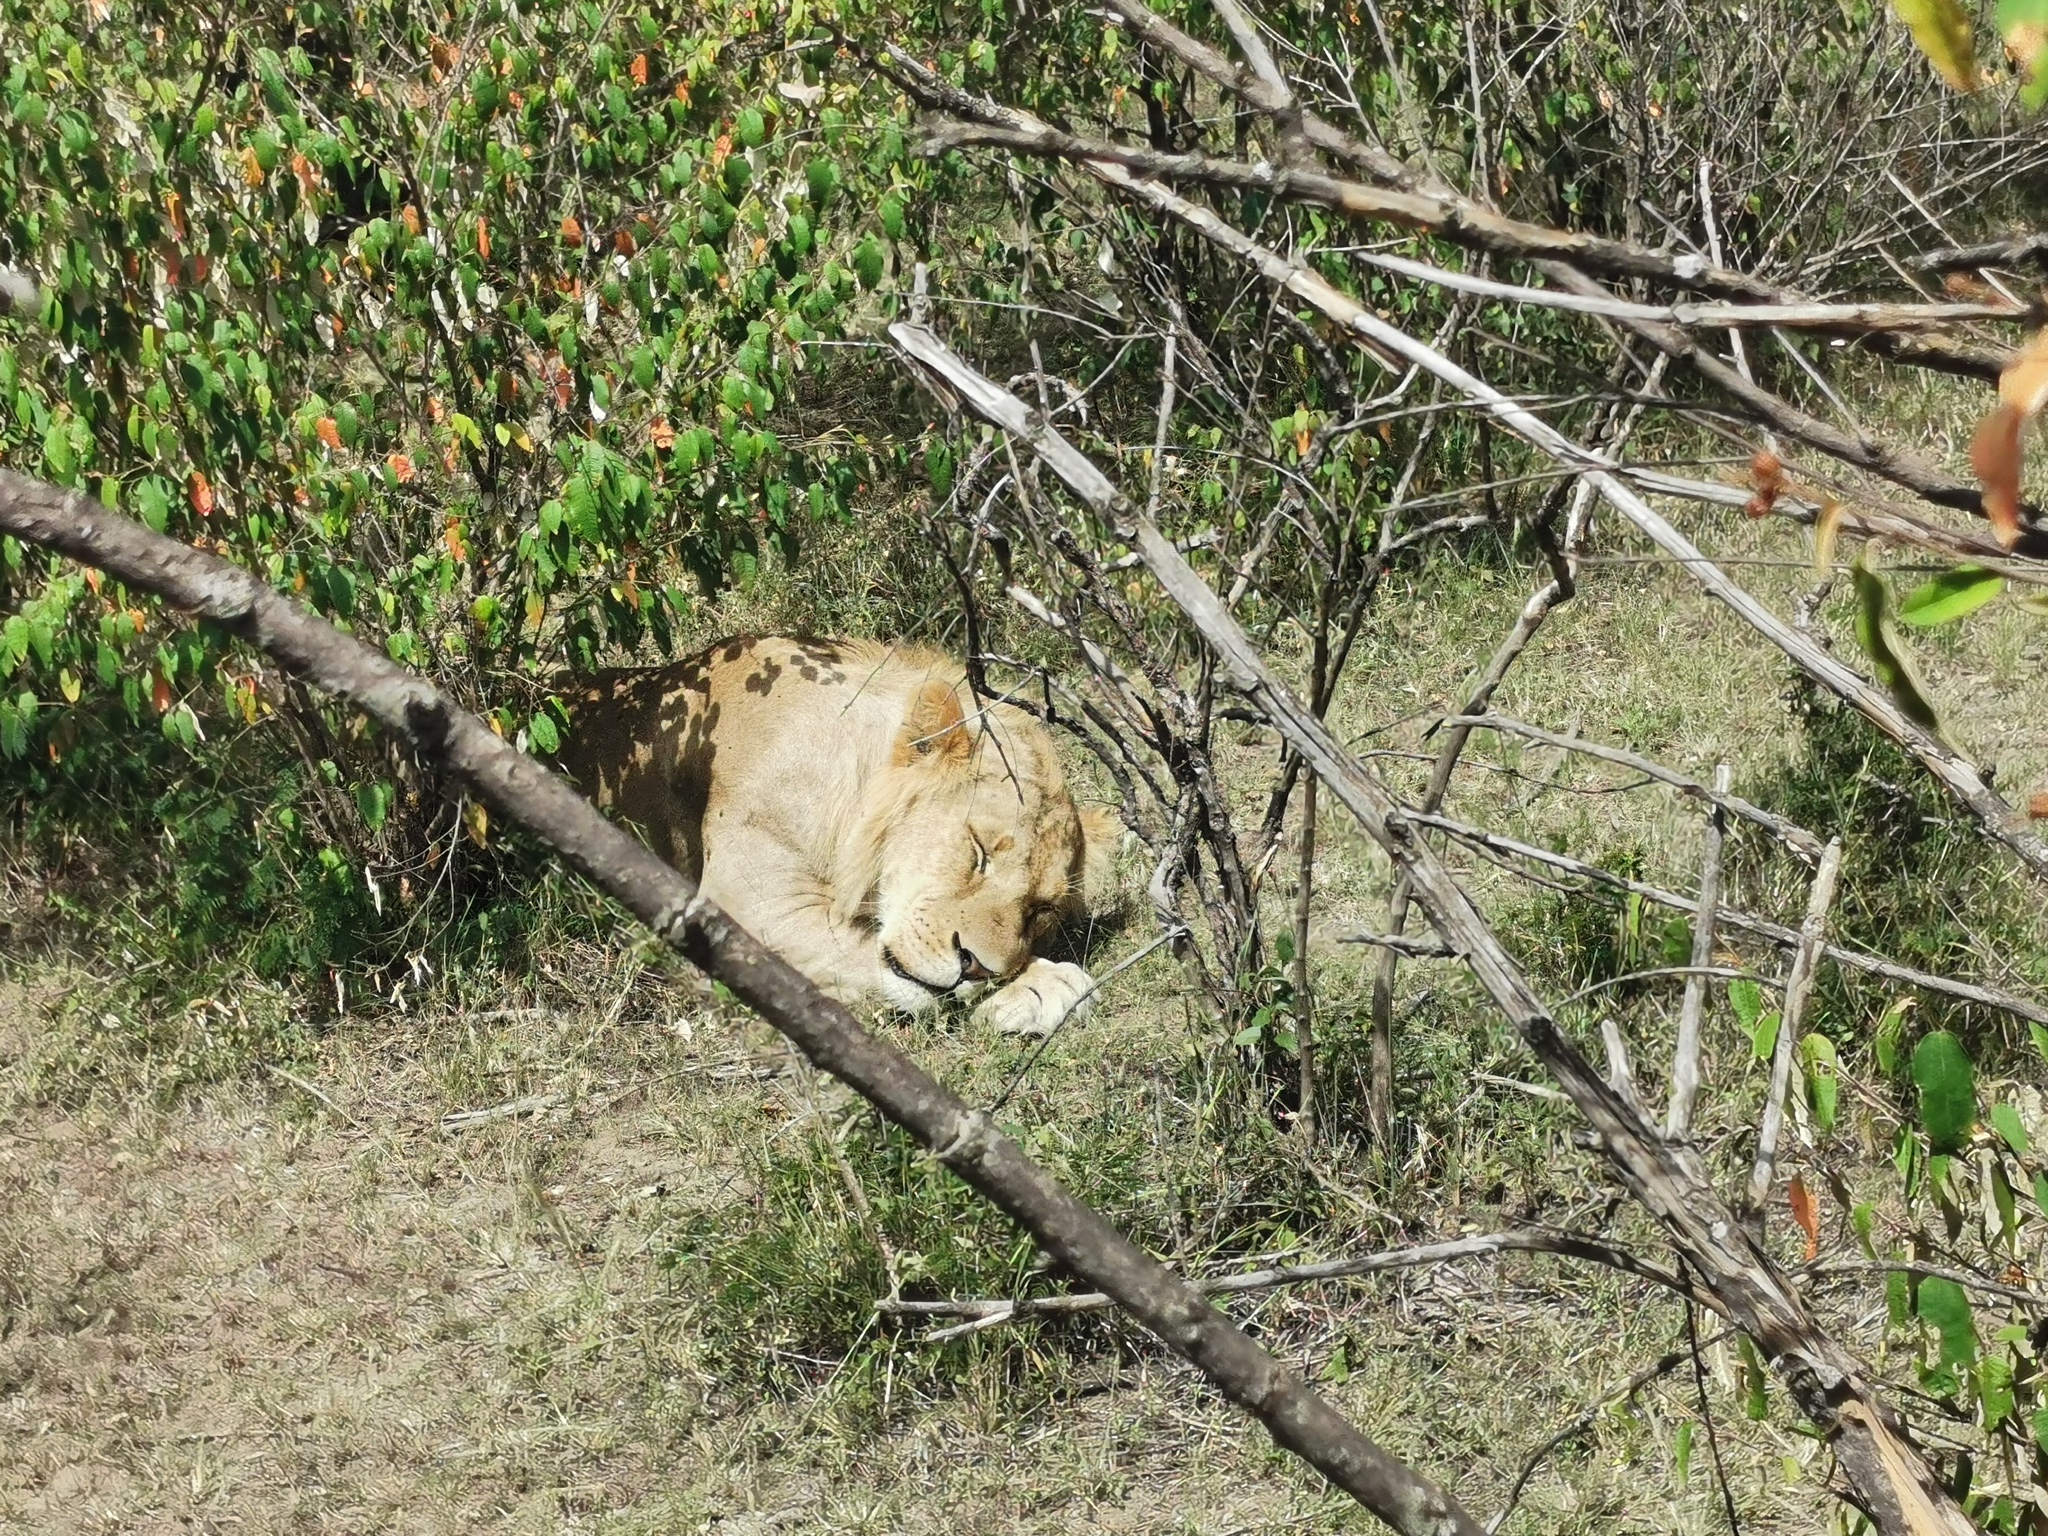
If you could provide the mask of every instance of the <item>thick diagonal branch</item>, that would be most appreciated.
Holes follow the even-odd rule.
[[[1449,1494],[1359,1433],[1300,1377],[1253,1342],[1193,1288],[1145,1254],[1027,1157],[990,1119],[944,1088],[701,896],[690,881],[600,815],[559,776],[508,744],[424,681],[224,560],[151,532],[88,499],[0,470],[0,531],[78,560],[221,627],[406,738],[502,817],[525,827],[699,967],[725,984],[797,1045],[814,1064],[853,1087],[959,1176],[1024,1227],[1050,1256],[1104,1291],[1268,1428],[1276,1439],[1406,1536],[1479,1536],[1477,1523]]]

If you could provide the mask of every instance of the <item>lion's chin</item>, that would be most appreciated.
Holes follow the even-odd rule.
[[[917,1013],[933,1007],[941,996],[911,980],[895,973],[884,962],[879,968],[877,991],[891,1006],[905,1013]]]

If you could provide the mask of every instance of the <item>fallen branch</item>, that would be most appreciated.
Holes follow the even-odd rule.
[[[1669,1143],[1606,1082],[1560,1029],[1451,871],[1418,832],[1423,820],[1404,810],[1381,780],[1342,746],[1319,718],[1273,675],[1221,599],[1140,509],[1086,456],[1008,391],[974,369],[921,324],[897,322],[888,331],[902,352],[973,413],[1022,444],[1140,555],[1161,589],[1186,615],[1212,651],[1217,679],[1250,699],[1394,863],[1446,945],[1464,951],[1475,977],[1530,1050],[1551,1072],[1595,1133],[1616,1176],[1658,1222],[1728,1319],[1754,1338],[1834,1452],[1862,1505],[1887,1536],[1959,1536],[1974,1530],[1858,1360],[1820,1327],[1798,1293],[1717,1193],[1700,1158],[1685,1145]]]
[[[1279,1266],[1190,1280],[1193,1287],[1208,1296],[1235,1295],[1511,1253],[1544,1253],[1582,1260],[1643,1279],[1719,1312],[1719,1301],[1689,1278],[1590,1237],[1544,1228],[1530,1228],[1395,1249],[1350,1259]],[[879,1298],[873,1309],[884,1316],[1015,1320],[1033,1317],[1062,1316],[1106,1309],[1115,1302],[1100,1292],[1021,1298],[973,1298],[925,1301]]]
[[[1061,1265],[1090,1280],[1269,1429],[1275,1439],[1406,1536],[1480,1536],[1474,1518],[1430,1479],[1390,1455],[1348,1423],[1294,1371],[1264,1351],[1202,1297],[1055,1181],[990,1121],[939,1084],[705,899],[688,879],[599,814],[558,775],[510,745],[421,679],[226,561],[147,530],[87,498],[0,471],[0,531],[78,560],[219,626],[396,732],[506,820],[523,826],[695,964],[731,989],[792,1041],[814,1065],[853,1087],[970,1185],[1018,1222]]]

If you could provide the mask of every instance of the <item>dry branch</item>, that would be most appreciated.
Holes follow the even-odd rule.
[[[1674,1048],[1666,1126],[1666,1137],[1681,1138],[1688,1136],[1700,1081],[1701,1040],[1707,978],[1698,970],[1711,964],[1716,930],[1725,824],[1724,810],[1731,781],[1731,768],[1725,763],[1716,766],[1713,801],[1704,829],[1699,894],[1693,917],[1691,961],[1696,973],[1687,978]]]
[[[1298,1375],[1253,1342],[1202,1297],[1051,1178],[989,1119],[940,1085],[701,896],[691,882],[597,812],[558,775],[511,746],[422,680],[228,562],[142,528],[88,499],[0,470],[0,530],[95,567],[136,589],[151,592],[269,654],[287,670],[352,703],[440,765],[501,817],[524,826],[651,928],[658,937],[731,989],[792,1041],[814,1065],[852,1086],[944,1164],[1025,1228],[1056,1261],[1094,1283],[1270,1430],[1273,1437],[1406,1536],[1478,1536],[1478,1524],[1446,1492],[1359,1433]]]
[[[1431,347],[1380,318],[1305,264],[1260,243],[1160,182],[1140,179],[1115,159],[1097,158],[1078,162],[1105,185],[1137,198],[1201,236],[1276,286],[1318,309],[1360,344],[1423,369],[1470,399],[1535,448],[1584,476],[1603,498],[1698,582],[1823,686],[1856,708],[1909,752],[1977,819],[1983,831],[2015,854],[2036,874],[2048,878],[2048,846],[1986,781],[1979,769],[1905,715],[1888,694],[1781,619],[1738,584],[1634,491],[1607,455],[1574,444],[1540,417]],[[978,120],[1033,133],[1053,131],[1021,111],[993,106],[946,85],[898,49],[887,52],[900,77],[949,110],[969,110]],[[1143,9],[1132,0],[1115,0],[1121,14]]]
[[[1213,652],[1218,678],[1251,700],[1402,872],[1443,942],[1464,952],[1475,976],[1524,1042],[1556,1079],[1594,1131],[1617,1177],[1659,1222],[1725,1316],[1753,1337],[1832,1448],[1860,1502],[1886,1536],[1948,1536],[1973,1529],[1858,1360],[1821,1328],[1796,1290],[1720,1198],[1696,1153],[1668,1141],[1612,1089],[1558,1027],[1481,913],[1393,795],[1270,670],[1220,598],[1141,511],[1096,465],[1014,395],[975,370],[923,326],[898,322],[889,329],[900,350],[975,414],[1024,444],[1090,509],[1135,549],[1167,597],[1181,609]],[[1916,1531],[1924,1511],[1939,1523]]]
[[[1300,112],[1302,131],[1315,148],[1360,167],[1378,186],[1349,180],[1309,167],[1223,161],[1201,155],[1139,150],[1062,132],[1024,113],[998,107],[951,86],[893,45],[877,61],[916,99],[960,119],[937,126],[930,141],[943,148],[971,142],[1042,157],[1120,165],[1152,177],[1253,190],[1431,234],[1466,248],[1514,260],[1556,259],[1612,279],[1639,279],[1737,301],[1788,306],[1806,304],[1804,297],[1690,253],[1674,254],[1578,231],[1563,231],[1503,216],[1432,179],[1417,175],[1385,151],[1362,144],[1311,112]],[[1112,5],[1145,36],[1224,84],[1262,112],[1286,111],[1268,89],[1135,0],[1111,0]],[[1994,382],[2008,357],[1944,338],[1871,331],[1858,339],[1893,361]]]
[[[1748,1205],[1753,1212],[1760,1212],[1769,1194],[1795,1047],[1822,953],[1827,921],[1834,900],[1842,859],[1841,843],[1838,838],[1829,842],[1809,891],[1809,900],[1781,1010],[1768,1089],[1748,1191]]]
[[[1462,722],[1476,729],[1493,730],[1622,767],[1669,786],[1720,811],[1732,814],[1764,829],[1809,863],[1818,859],[1824,845],[1816,835],[1781,816],[1730,793],[1718,777],[1712,788],[1671,768],[1627,750],[1575,736],[1561,735],[1510,717],[1490,713]]]
[[[1287,1265],[1196,1279],[1189,1282],[1206,1296],[1235,1295],[1511,1253],[1546,1253],[1593,1263],[1648,1281],[1716,1311],[1717,1299],[1684,1275],[1649,1262],[1612,1245],[1584,1235],[1540,1227],[1514,1230],[1389,1250],[1356,1258]],[[876,1299],[874,1311],[886,1316],[1017,1320],[1037,1316],[1062,1316],[1109,1308],[1115,1301],[1101,1293],[1071,1293],[1044,1297],[937,1300]]]
[[[1679,911],[1697,911],[1697,900],[1536,845],[1436,814],[1409,813],[1418,824],[1440,830],[1481,851],[1520,859],[1622,891]],[[1851,948],[1825,942],[1821,950],[1833,963],[1890,981],[1997,1010],[2022,1019],[2048,1025],[2048,1005],[2003,990],[1928,973]],[[1716,924],[1756,935],[1785,950],[1796,950],[1800,941],[1799,930],[1722,904],[1715,912]]]

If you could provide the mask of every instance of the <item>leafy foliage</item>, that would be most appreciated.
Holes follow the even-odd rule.
[[[560,737],[545,680],[561,663],[674,643],[698,590],[749,577],[768,553],[795,559],[809,527],[846,518],[869,456],[844,433],[816,432],[800,397],[884,278],[926,173],[905,160],[901,109],[835,73],[831,33],[805,10],[667,3],[628,8],[318,3],[227,22],[124,3],[18,0],[4,9],[11,45],[0,82],[0,257],[35,274],[48,298],[38,324],[0,320],[0,459],[231,557],[447,683],[543,752]],[[185,773],[290,790],[241,811],[234,849],[214,838],[219,883],[272,867],[297,886],[354,882],[367,903],[344,926],[379,927],[376,879],[426,888],[455,824],[379,745],[240,655],[226,637],[8,542],[0,554],[0,798],[34,833]],[[252,918],[274,883],[259,873],[235,898]],[[202,865],[209,832],[186,846]]]

